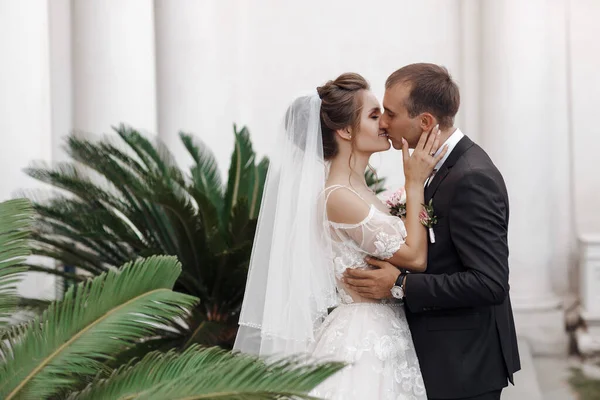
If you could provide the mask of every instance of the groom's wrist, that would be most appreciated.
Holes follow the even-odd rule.
[[[401,271],[396,280],[395,285],[396,286],[401,288],[403,293],[403,297],[407,296],[406,295],[405,288],[406,282],[406,278],[408,274],[407,271]]]

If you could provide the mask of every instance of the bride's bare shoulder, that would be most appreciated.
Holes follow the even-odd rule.
[[[327,189],[327,216],[329,220],[335,223],[352,224],[357,224],[361,222],[368,216],[371,207],[353,190],[343,185],[334,185]]]

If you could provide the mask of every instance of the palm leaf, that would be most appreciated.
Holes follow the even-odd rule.
[[[171,168],[176,165],[172,155],[166,147],[159,142],[153,143],[136,130],[122,124],[117,127],[113,127],[117,134],[128,144],[130,148],[143,162],[149,171],[157,172],[162,175],[168,175],[173,172]]]
[[[148,171],[150,167],[146,166],[139,169],[132,168],[130,164],[135,162],[131,159],[127,162],[123,162],[124,152],[113,152],[112,147],[71,136],[68,140],[68,153],[76,161],[96,172],[105,179],[121,194],[123,202],[128,205],[125,213],[121,210],[135,226],[139,228],[149,246],[163,249],[162,253],[175,254],[175,245],[172,241],[167,223],[160,207],[148,199],[153,193],[154,176]]]
[[[220,212],[223,205],[222,183],[216,159],[213,153],[205,143],[198,139],[188,134],[180,133],[180,137],[184,145],[194,160],[196,164],[192,167],[191,172],[193,182],[196,189],[208,197],[214,207]]]
[[[227,189],[225,193],[223,213],[223,222],[224,226],[228,225],[233,210],[240,198],[244,198],[248,199],[251,192],[251,185],[253,174],[256,176],[256,168],[254,164],[255,156],[249,135],[249,131],[245,127],[238,131],[234,125],[235,142],[230,165]]]
[[[22,264],[25,258],[29,253],[27,245],[27,239],[32,222],[32,216],[33,210],[30,202],[25,199],[18,199],[0,203],[0,328],[5,327],[7,323],[4,319],[8,317],[16,310],[19,299],[17,295],[16,284],[20,281],[22,274],[26,269]]]
[[[19,309],[29,310],[29,311],[37,313],[41,313],[49,307],[52,301],[42,299],[21,297],[18,302]]]
[[[61,269],[52,267],[24,263],[23,265],[27,267],[29,272],[40,272],[58,276],[72,281],[79,282],[86,280],[88,276],[81,275],[73,273],[66,272]]]
[[[174,257],[152,257],[124,265],[119,271],[112,270],[86,282],[70,288],[62,300],[54,303],[38,318],[26,325],[14,328],[7,344],[1,348],[4,361],[0,366],[0,399],[40,399],[52,396],[87,376],[93,376],[102,366],[102,361],[109,359],[117,353],[143,337],[149,337],[158,327],[168,325],[175,319],[184,316],[198,299],[171,290],[182,268]]]
[[[261,161],[256,167],[254,171],[254,176],[252,180],[252,185],[250,189],[249,198],[249,217],[253,219],[257,219],[259,213],[262,200],[263,191],[268,169],[269,163],[268,158],[264,157]]]
[[[243,355],[235,355],[216,348],[203,349],[193,346],[181,354],[171,351],[165,354],[155,352],[149,354],[138,363],[124,366],[116,371],[107,378],[99,377],[84,390],[70,396],[68,400],[138,399],[151,400],[180,399],[310,399],[307,393],[326,379],[344,367],[342,363],[332,363],[307,365],[304,360],[297,358],[264,363],[254,357]]]
[[[16,312],[12,314],[10,324],[11,327],[16,325],[25,323],[31,321],[45,310],[47,309],[51,301],[49,300],[30,298],[26,298],[19,296],[18,302],[16,306]],[[5,329],[2,333],[0,340],[4,340],[10,338],[10,329]]]
[[[181,141],[196,161],[188,171],[179,169],[168,151],[160,142],[142,137],[138,131],[122,125],[116,128],[122,147],[114,140],[116,136],[99,140],[88,140],[72,135],[67,142],[67,150],[73,162],[49,167],[40,163],[26,171],[33,177],[60,190],[47,201],[34,201],[37,216],[31,249],[36,255],[57,260],[59,264],[76,267],[84,274],[98,275],[133,259],[160,254],[176,255],[183,267],[174,289],[201,298],[202,302],[194,311],[193,321],[183,318],[184,324],[177,328],[178,334],[172,337],[165,331],[156,333],[181,348],[187,343],[218,343],[230,347],[234,336],[245,285],[248,263],[268,165],[267,158],[257,164],[247,129],[234,129],[236,144],[226,187],[222,186],[214,156],[204,144],[188,135],[181,134]],[[37,269],[77,281],[83,278],[62,271],[48,270],[41,264]],[[215,334],[205,329],[204,322],[216,323],[223,328]]]
[[[381,192],[385,191],[385,178],[379,178],[374,169],[368,168],[365,172],[365,178],[367,186],[377,194],[381,193]]]

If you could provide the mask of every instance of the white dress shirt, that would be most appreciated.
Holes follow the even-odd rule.
[[[448,149],[446,153],[442,159],[437,163],[434,169],[427,182],[427,187],[437,172],[442,167],[444,163],[458,143],[465,135],[457,128],[452,134],[439,148],[435,154],[435,156],[439,155],[439,154],[443,149],[445,145],[448,145]]]

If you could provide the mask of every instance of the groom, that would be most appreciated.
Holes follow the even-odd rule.
[[[383,104],[385,111],[380,120],[380,128],[386,131],[396,149],[401,149],[403,137],[413,149],[423,131],[430,131],[438,123],[441,131],[440,142],[448,145],[448,152],[435,168],[425,187],[425,203],[431,200],[438,222],[433,227],[435,239],[430,235],[427,270],[424,274],[404,274],[388,262],[368,260],[377,270],[347,269],[344,282],[361,295],[375,299],[390,298],[392,286],[400,286],[404,291],[395,290],[396,295],[403,293],[406,312],[429,399],[458,399],[485,400],[500,399],[502,389],[513,382],[513,373],[521,369],[509,293],[509,276],[507,235],[509,214],[508,195],[502,176],[486,153],[453,125],[460,101],[459,90],[446,69],[437,65],[420,63],[405,66],[388,77]]]

